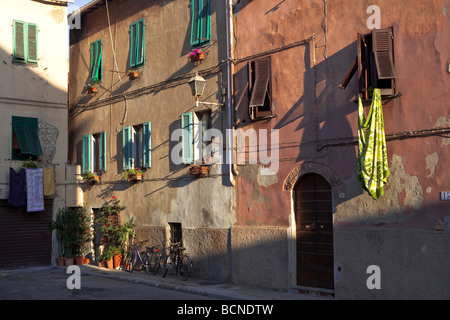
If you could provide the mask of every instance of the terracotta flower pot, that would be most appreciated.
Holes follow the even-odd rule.
[[[75,265],[74,264],[74,258],[65,258],[65,266]]]
[[[132,71],[128,72],[129,79],[132,80],[137,79],[139,77],[139,73],[135,71]]]
[[[109,269],[113,269],[114,264],[113,263],[113,259],[109,259],[111,260],[106,260],[106,267]]]
[[[65,258],[63,257],[59,257],[55,260],[57,261],[57,266],[65,266]]]
[[[75,264],[78,265],[82,265],[84,262],[84,258],[79,256],[77,257],[75,257]]]
[[[113,258],[113,263],[114,261],[113,265],[114,269],[117,269],[122,263],[122,256],[123,258],[122,254],[115,254]]]
[[[195,62],[197,61],[204,60],[205,56],[204,58],[204,52],[190,56],[190,58],[191,62]]]

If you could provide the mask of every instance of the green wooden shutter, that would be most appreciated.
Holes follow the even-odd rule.
[[[99,151],[100,155],[100,171],[105,172],[106,170],[106,135],[105,131],[101,131],[103,132],[100,132],[100,146]]]
[[[199,43],[201,43],[208,42],[210,38],[210,0],[198,0],[200,1],[202,6],[201,7],[199,14],[200,21],[199,32]]]
[[[196,45],[208,42],[211,36],[211,24],[210,19],[211,9],[210,0],[191,0],[191,38],[190,45]]]
[[[91,135],[84,135],[83,138],[83,150],[82,161],[83,159],[82,168],[82,173],[89,172],[91,172]]]
[[[92,43],[91,42],[90,51],[91,63],[90,68],[91,82],[98,82],[102,80],[102,39],[99,40]]]
[[[198,4],[199,0],[191,0],[191,40],[189,44],[194,45],[198,44],[198,36],[199,38],[198,31],[199,22],[198,11],[199,13]]]
[[[147,122],[143,124],[143,166],[147,168],[151,168],[151,122]]]
[[[39,139],[38,132],[38,118],[18,117],[12,116],[12,124],[13,132],[17,139],[19,146],[21,154],[37,155],[35,156],[42,155],[42,151]]]
[[[27,62],[37,63],[38,61],[38,51],[37,47],[38,41],[38,29],[37,25],[32,23],[28,23],[27,30],[27,43],[28,55]]]
[[[145,60],[145,19],[144,19],[132,24],[130,27],[130,67],[136,67],[144,64]]]
[[[133,67],[136,65],[136,51],[135,46],[136,48],[137,30],[137,25],[138,24],[134,23],[130,26],[130,66]]]
[[[131,169],[132,155],[131,150],[132,146],[131,137],[132,131],[130,126],[128,126],[123,128],[123,168],[124,170]]]
[[[14,20],[13,29],[13,59],[17,61],[26,61],[26,57],[25,53],[26,47],[25,39],[26,35],[25,30],[26,32],[26,25],[24,22],[20,21]]]
[[[193,118],[192,111],[188,113],[183,113],[181,117],[181,126],[183,130],[182,137],[182,159],[183,163],[187,164],[193,162],[193,142],[194,144],[193,137]]]

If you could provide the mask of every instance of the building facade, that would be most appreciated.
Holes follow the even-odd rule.
[[[291,288],[332,293],[339,299],[356,298],[448,298],[450,294],[450,274],[444,266],[449,263],[448,244],[450,234],[440,229],[450,210],[450,202],[442,200],[449,187],[449,175],[445,165],[449,160],[449,118],[448,97],[450,86],[448,53],[449,19],[445,2],[395,1],[244,1],[235,2],[233,26],[236,45],[233,54],[233,92],[236,129],[244,132],[277,130],[267,145],[249,143],[237,151],[246,159],[236,163],[236,224],[246,236],[245,250],[233,260],[234,281],[243,284],[261,284],[275,288]],[[357,176],[358,146],[358,95],[363,100],[365,116],[369,114],[372,92],[376,87],[381,93],[388,161],[390,173],[382,196],[375,200],[364,190]],[[259,270],[244,271],[257,257],[264,255],[276,262],[276,274],[273,263],[263,263]],[[275,167],[260,153],[266,148],[272,152],[272,159],[279,159]],[[259,158],[252,162],[251,155],[258,154]]]
[[[52,255],[58,249],[52,246],[52,236],[48,229],[48,225],[61,207],[65,207],[67,190],[65,184],[68,143],[68,121],[67,98],[68,64],[67,1],[39,1],[17,0],[2,3],[0,30],[2,35],[0,52],[2,63],[0,67],[2,76],[0,85],[1,135],[0,147],[2,156],[0,160],[0,229],[1,267],[19,267],[50,264]],[[29,188],[25,199],[23,177],[15,180],[22,167],[31,164],[43,170],[43,175],[37,179],[43,182],[44,172],[50,189],[40,189],[39,203],[45,205],[36,209],[27,206],[31,203]],[[16,194],[21,200],[17,198],[13,199]]]
[[[78,175],[83,205],[94,212],[114,196],[126,207],[121,216],[123,221],[134,218],[138,239],[148,239],[151,245],[166,246],[170,240],[181,240],[195,263],[195,274],[227,282],[229,276],[227,248],[229,231],[235,220],[234,212],[235,194],[230,182],[229,167],[212,159],[222,153],[222,141],[217,133],[225,131],[228,125],[226,104],[227,86],[227,59],[225,5],[217,1],[151,1],[121,0],[117,1],[93,1],[72,14],[69,18],[80,17],[81,27],[72,29],[70,36],[70,80],[69,93],[70,115],[70,143],[69,162],[79,167]],[[196,74],[206,83],[202,97],[194,98],[190,85]],[[122,174],[136,168],[144,171],[142,181],[129,181]],[[81,180],[86,172],[95,172],[100,178],[97,184]],[[138,78],[131,80],[127,73],[132,70],[138,72]],[[191,60],[197,49],[203,53],[203,57]],[[97,87],[96,93],[88,93],[91,86]],[[208,133],[218,136],[206,139]]]

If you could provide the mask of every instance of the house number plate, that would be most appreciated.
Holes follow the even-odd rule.
[[[443,200],[449,200],[450,202],[450,191],[442,191],[444,192],[440,192],[440,199]]]

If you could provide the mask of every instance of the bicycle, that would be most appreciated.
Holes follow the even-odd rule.
[[[163,264],[163,277],[167,276],[166,275],[171,265],[174,270],[175,270],[180,280],[184,281],[188,279],[190,275],[192,267],[192,262],[189,256],[184,252],[185,248],[180,246],[181,245],[180,241],[175,243],[170,243],[169,253],[164,257]]]
[[[128,258],[128,262],[130,266],[129,270],[131,274],[136,268],[137,270],[137,265],[140,264],[140,268],[145,267],[147,273],[154,275],[158,272],[160,265],[160,257],[159,250],[155,246],[151,247],[146,247],[146,251],[141,253],[141,248],[140,250],[139,244],[144,245],[142,244],[149,241],[147,240],[142,240],[137,243],[134,250],[132,255]]]

